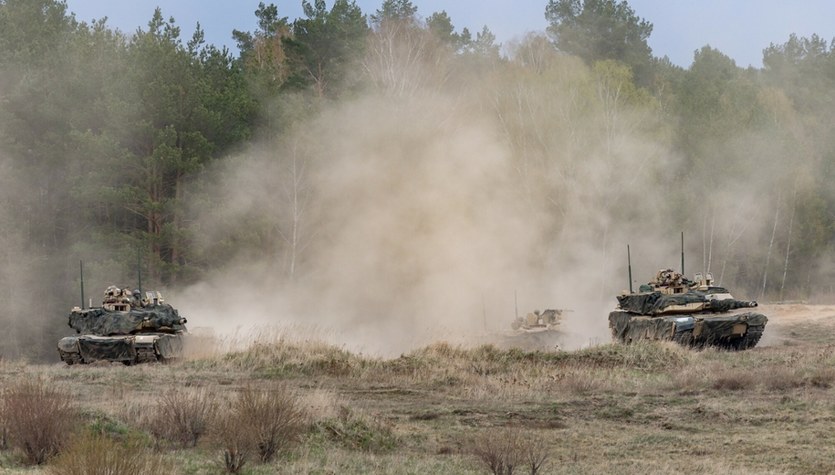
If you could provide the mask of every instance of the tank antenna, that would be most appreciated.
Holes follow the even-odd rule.
[[[683,230],[681,233],[681,273],[683,277],[685,275],[684,258],[684,241]]]
[[[83,272],[83,262],[84,261],[80,260],[80,279],[81,301],[81,308],[84,309],[85,307],[84,283]]]
[[[514,300],[515,312],[515,316],[517,319],[519,318],[518,313],[518,297],[517,290],[514,290]]]
[[[140,300],[142,297],[142,289],[141,268],[141,248],[137,248],[137,265],[138,283],[138,287],[140,295]]]
[[[631,246],[627,245],[628,267],[629,290],[630,294],[633,293],[632,276],[631,258],[630,247]]]

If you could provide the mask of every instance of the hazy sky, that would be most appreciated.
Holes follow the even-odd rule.
[[[629,0],[629,5],[641,16],[655,25],[650,44],[656,57],[666,55],[676,64],[687,67],[692,61],[694,51],[708,44],[735,59],[739,66],[761,66],[762,50],[772,43],[784,43],[792,32],[804,37],[815,33],[830,41],[835,35],[835,0],[700,0]],[[260,0],[66,0],[70,11],[75,13],[78,20],[87,21],[107,16],[109,25],[129,33],[140,27],[145,28],[156,6],[160,6],[166,18],[173,16],[183,32],[184,41],[190,37],[198,20],[205,31],[207,42],[234,48],[230,32],[234,29],[249,31],[255,30],[256,19],[254,13]],[[544,31],[547,25],[544,15],[546,0],[412,0],[422,17],[445,9],[458,31],[465,27],[475,34],[486,24],[502,43],[531,31]],[[292,20],[302,15],[301,0],[274,0],[280,14]],[[356,0],[363,12],[369,15],[378,9],[383,0]]]

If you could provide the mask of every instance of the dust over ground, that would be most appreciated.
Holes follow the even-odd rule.
[[[758,307],[757,312],[764,314],[769,319],[759,347],[794,346],[828,340],[828,335],[835,332],[835,305],[818,305],[802,303],[788,303],[786,304],[765,304]]]
[[[553,220],[539,204],[522,199],[511,154],[491,119],[478,119],[449,105],[449,97],[430,95],[394,104],[375,96],[326,112],[304,132],[276,150],[257,149],[237,162],[237,169],[223,171],[222,189],[229,193],[228,207],[205,216],[208,242],[227,231],[219,222],[233,222],[252,213],[253,205],[274,220],[279,236],[300,235],[296,250],[288,240],[276,243],[295,252],[292,279],[286,279],[288,256],[265,256],[255,262],[244,259],[182,292],[175,303],[196,325],[213,327],[222,334],[241,334],[265,326],[280,326],[302,335],[310,333],[351,349],[383,354],[397,354],[441,339],[458,344],[475,344],[509,328],[516,312],[523,314],[541,308],[571,308],[566,324],[577,337],[569,346],[576,347],[607,335],[605,303],[598,302],[599,284],[600,255],[577,245],[569,259],[582,265],[565,266],[562,251],[551,249]],[[303,220],[280,214],[290,195]],[[570,239],[583,244],[583,233],[576,229]],[[289,177],[288,155],[295,161]],[[301,181],[301,187],[285,193]]]

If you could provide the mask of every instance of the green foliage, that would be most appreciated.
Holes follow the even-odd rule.
[[[298,89],[311,88],[319,98],[336,96],[354,87],[357,75],[353,73],[357,60],[362,56],[368,31],[367,19],[355,2],[346,0],[336,0],[329,12],[323,0],[315,0],[313,4],[303,0],[303,6],[306,18],[296,20],[292,26],[292,36],[284,39],[290,71],[287,86]]]
[[[471,38],[468,30],[461,33],[456,33],[451,19],[445,10],[440,12],[435,12],[426,19],[426,26],[429,32],[443,44],[455,51],[460,51],[469,45]]]
[[[631,67],[639,84],[648,86],[650,79],[651,50],[647,42],[653,28],[652,24],[636,15],[626,1],[608,0],[549,0],[544,14],[549,23],[548,31],[558,49],[567,53],[579,56],[591,64],[597,61],[609,59],[623,62]]]
[[[246,72],[255,92],[260,97],[273,97],[283,85],[289,73],[283,39],[290,35],[290,25],[287,17],[279,17],[277,7],[271,4],[267,7],[262,1],[255,13],[258,20],[259,29],[252,33],[233,30],[232,34],[240,51],[240,55],[238,61]]]
[[[378,28],[388,23],[398,23],[415,24],[417,21],[417,7],[409,0],[384,0],[380,8],[375,13],[370,16],[371,23]]]

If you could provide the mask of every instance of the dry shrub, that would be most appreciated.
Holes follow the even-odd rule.
[[[286,387],[276,385],[261,391],[250,387],[241,390],[236,399],[223,408],[216,424],[215,439],[224,451],[225,468],[231,473],[237,473],[247,460],[250,453],[256,453],[261,462],[269,462],[280,452],[288,448],[297,441],[304,428],[306,418],[300,402],[296,394]]]
[[[825,367],[823,368],[817,368],[809,375],[808,380],[809,384],[814,387],[826,389],[830,388],[835,380],[835,369],[830,367]]]
[[[539,473],[545,465],[549,456],[549,449],[546,438],[530,438],[525,440],[521,448],[521,460],[528,467],[530,475],[535,475]]]
[[[225,408],[218,416],[215,423],[213,433],[213,437],[223,452],[224,462],[224,467],[228,473],[239,473],[244,466],[248,461],[252,451],[251,434],[245,422],[241,420],[239,414],[229,408]]]
[[[170,390],[159,401],[155,410],[144,423],[148,430],[158,439],[162,438],[176,443],[185,448],[196,446],[199,440],[206,432],[215,415],[217,406],[214,401],[214,395],[205,391],[188,392],[176,390]]]
[[[93,433],[88,433],[74,441],[67,449],[54,459],[54,463],[48,467],[48,473],[59,475],[100,475],[123,474],[150,475],[166,473],[173,473],[172,467],[164,459],[161,455],[154,453],[135,443],[120,443],[108,437]]]
[[[639,341],[628,345],[618,344],[601,345],[582,349],[578,351],[566,354],[566,362],[576,367],[595,368],[631,368],[650,371],[663,370],[685,366],[693,360],[692,352],[680,345],[670,342]]]
[[[749,371],[739,370],[728,370],[726,371],[721,371],[716,375],[712,385],[713,389],[720,390],[735,391],[748,390],[752,389],[756,386],[758,378]]]
[[[519,464],[522,462],[521,445],[517,431],[505,431],[500,434],[494,433],[488,433],[474,440],[471,447],[471,453],[477,457],[488,471],[495,475],[511,475]]]
[[[346,406],[340,406],[338,412],[338,416],[334,419],[328,419],[316,423],[315,429],[324,435],[329,439],[338,443],[347,449],[378,453],[384,453],[393,450],[398,444],[398,440],[390,426],[380,419],[363,415]]]
[[[694,365],[681,368],[675,371],[670,374],[670,381],[664,388],[684,394],[693,393],[697,393],[707,387],[705,380],[712,379],[712,373],[711,368],[705,365]]]
[[[236,409],[243,420],[247,422],[255,438],[255,444],[261,461],[269,463],[278,452],[287,448],[297,440],[303,429],[305,420],[298,397],[288,388],[281,386],[275,386],[266,390],[255,390],[248,388],[241,392],[236,405]]]
[[[256,370],[262,371],[267,375],[275,378],[324,375],[331,376],[348,376],[359,372],[367,367],[376,366],[377,361],[356,355],[342,348],[319,341],[291,341],[283,338],[273,339],[259,337],[244,350],[227,353],[223,357],[224,364],[236,368],[245,368],[249,371]]]
[[[78,414],[72,405],[70,397],[58,389],[54,389],[41,379],[21,381],[4,390],[0,402],[0,425],[4,427],[11,446],[21,450],[27,462],[33,464],[42,464],[60,452],[77,424]]]
[[[545,437],[525,437],[519,430],[511,429],[497,432],[489,432],[475,439],[471,444],[470,452],[478,458],[489,472],[495,475],[512,475],[519,466],[526,466],[530,475],[535,475],[542,470],[549,456],[549,450]]]
[[[766,388],[770,390],[782,391],[795,388],[802,387],[805,383],[803,376],[798,371],[787,368],[770,368],[757,372],[758,377]]]
[[[567,392],[568,394],[581,395],[599,392],[603,389],[603,384],[598,378],[594,372],[590,371],[581,371],[569,371],[563,374],[559,382],[559,388]]]

